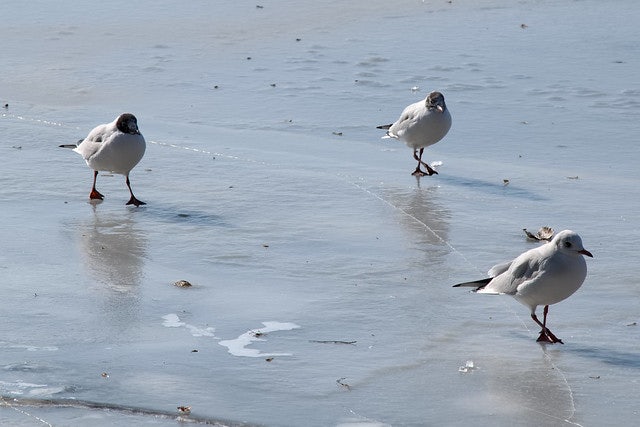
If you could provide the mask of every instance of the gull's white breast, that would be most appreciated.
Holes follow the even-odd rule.
[[[408,147],[415,149],[429,146],[438,142],[447,134],[451,127],[452,121],[448,108],[442,112],[435,110],[428,110],[425,106],[424,101],[420,101],[407,107],[403,112],[400,119],[389,128],[389,134],[403,140]]]
[[[121,132],[115,128],[115,123],[106,125],[102,125],[95,128],[74,150],[83,156],[88,166],[94,170],[101,171],[108,171],[120,174],[127,175],[143,157],[146,149],[146,143],[144,137],[140,134],[130,134]]]

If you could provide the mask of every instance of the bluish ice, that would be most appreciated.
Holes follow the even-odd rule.
[[[640,7],[632,0],[612,2],[398,1],[309,2],[266,2],[36,2],[0,5],[3,75],[0,84],[0,144],[0,299],[0,424],[74,426],[207,424],[284,426],[517,425],[634,425],[639,415],[640,369],[640,283],[635,266],[640,247],[640,200],[637,139],[640,101],[638,30]],[[540,345],[527,308],[506,296],[477,295],[450,285],[483,276],[492,265],[510,259],[538,243],[526,240],[522,228],[534,231],[543,226],[577,231],[592,254],[584,286],[570,298],[550,308],[549,326],[565,345]],[[88,203],[92,174],[78,155],[57,146],[83,138],[96,124],[109,122],[125,110],[135,114],[148,145],[144,160],[130,173],[134,192],[147,206],[125,207],[128,195],[123,176],[100,173],[97,187],[106,197],[102,203]],[[391,123],[406,106],[433,90],[443,91],[454,121],[450,134],[423,154],[426,161],[439,163],[437,176],[414,179],[411,150],[398,141],[382,140],[376,125]],[[178,406],[191,406],[191,415],[179,414]],[[188,280],[192,287],[175,287],[177,280]]]

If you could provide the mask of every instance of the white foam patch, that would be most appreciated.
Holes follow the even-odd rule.
[[[374,421],[349,421],[338,424],[337,427],[390,427],[390,425],[385,423]]]
[[[13,395],[22,395],[26,394],[30,395],[39,394],[36,390],[40,389],[41,390],[46,389],[48,386],[45,384],[37,384],[19,381],[15,382],[10,382],[0,381],[0,390],[2,390],[3,394],[6,393]]]
[[[209,337],[216,338],[214,332],[215,332],[215,328],[211,327],[200,328],[192,325],[186,324],[185,325],[185,326],[194,337]]]
[[[168,314],[162,317],[164,319],[163,324],[163,326],[168,327],[180,327],[185,325],[185,323],[180,321],[179,317],[175,314],[171,313],[173,314]]]
[[[244,333],[237,338],[232,340],[223,340],[219,342],[219,344],[228,348],[228,352],[234,356],[253,357],[264,357],[287,356],[291,356],[291,353],[263,353],[256,349],[247,348],[247,346],[256,341],[267,341],[261,337],[270,332],[282,331],[286,331],[300,328],[300,326],[293,323],[287,323],[271,321],[263,322],[262,323],[265,327],[263,328],[251,330]]]
[[[27,351],[58,351],[58,347],[52,346],[44,346],[42,347],[29,345],[17,344],[13,344],[6,342],[0,342],[0,348],[19,349],[23,349]]]
[[[29,390],[29,396],[34,397],[42,397],[51,396],[65,391],[65,387],[61,386],[55,387],[46,387],[41,388],[36,388]]]
[[[215,328],[211,327],[205,327],[203,328],[188,324],[180,320],[179,316],[175,313],[171,313],[166,315],[162,317],[164,320],[162,324],[166,327],[175,328],[184,327],[190,332],[192,336],[197,337],[208,337],[217,338],[215,335]]]

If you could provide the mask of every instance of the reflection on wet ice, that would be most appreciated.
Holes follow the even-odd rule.
[[[129,292],[140,280],[143,269],[147,243],[147,237],[136,227],[135,212],[128,210],[121,214],[113,212],[100,212],[100,206],[94,206],[93,217],[85,223],[80,225],[80,242],[85,260],[85,265],[89,273],[96,281],[109,286],[112,290],[120,292]]]
[[[438,187],[431,187],[423,188],[419,185],[414,188],[401,187],[387,188],[383,192],[385,200],[401,212],[399,219],[403,226],[417,245],[441,245],[448,240],[449,222],[451,215],[448,209],[442,205],[438,192]]]
[[[78,226],[79,245],[84,265],[89,277],[96,283],[101,295],[99,302],[102,306],[101,312],[107,317],[110,325],[117,326],[119,330],[128,328],[140,315],[139,305],[140,291],[139,284],[142,278],[148,241],[146,234],[136,225],[136,211],[127,209],[122,212],[109,211],[98,205],[93,205],[93,216]]]

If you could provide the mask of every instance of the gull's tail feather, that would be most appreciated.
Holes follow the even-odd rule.
[[[76,144],[62,144],[58,146],[61,148],[68,148],[73,149],[77,148],[77,147],[83,140],[84,139],[80,139]]]
[[[391,138],[396,138],[397,140],[397,136],[391,133],[390,132],[389,130],[393,124],[388,124],[390,125],[382,125],[375,127],[378,129],[380,129],[387,130],[387,131],[386,135],[382,137],[382,139]]]
[[[493,278],[484,278],[486,279],[475,280],[477,281],[465,282],[454,285],[452,286],[455,287],[475,287],[474,291],[477,291],[484,288],[492,279]]]

